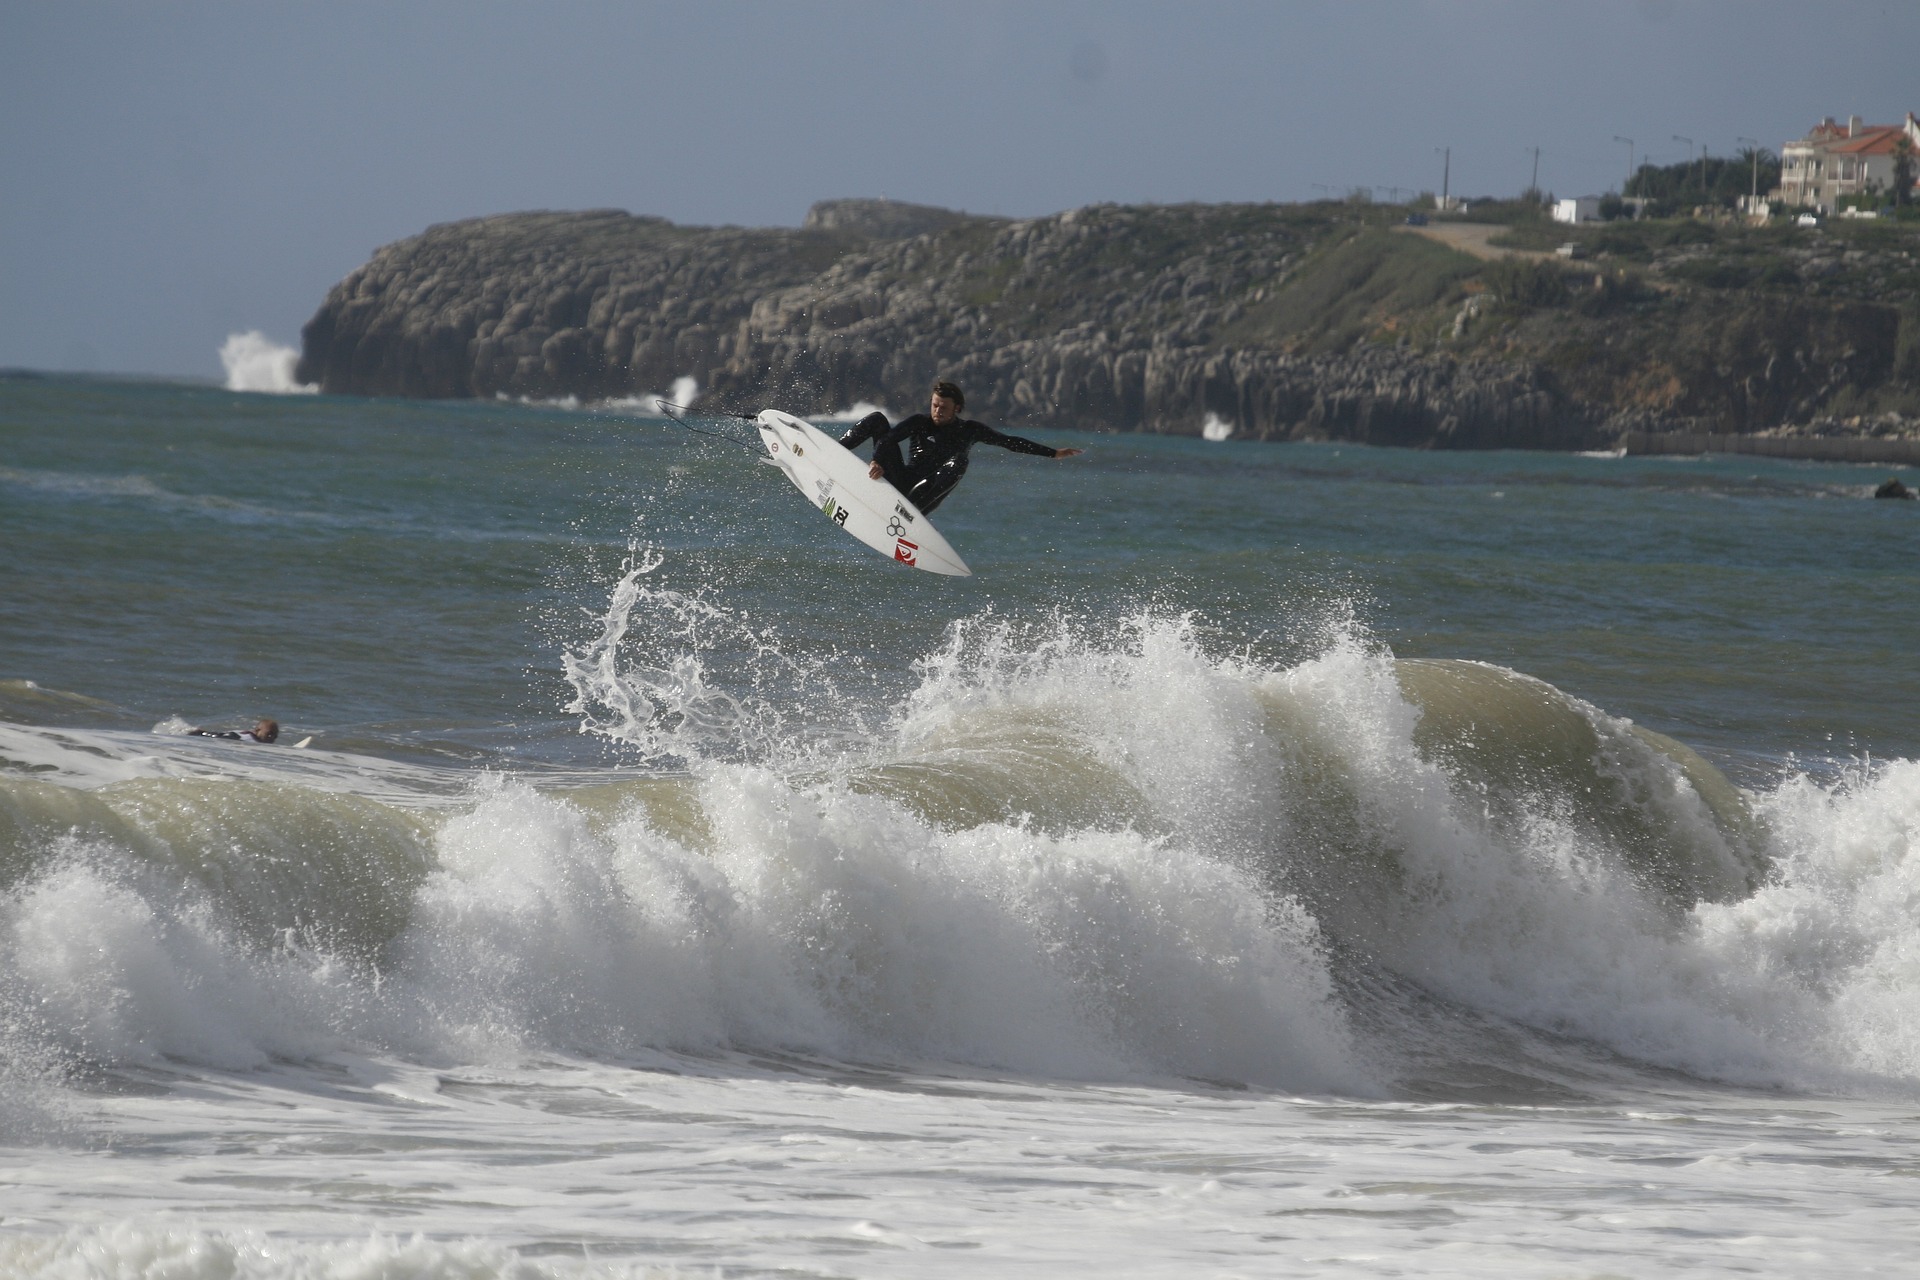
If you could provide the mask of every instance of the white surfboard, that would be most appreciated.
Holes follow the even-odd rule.
[[[840,528],[884,555],[924,571],[953,576],[971,576],[971,570],[925,516],[887,481],[868,478],[868,463],[810,424],[778,410],[763,410],[755,421],[772,463],[781,469],[795,486]]]

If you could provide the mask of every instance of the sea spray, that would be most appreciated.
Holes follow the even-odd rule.
[[[1920,1076],[1920,948],[1916,948],[1914,924],[1920,917],[1920,762],[1898,761],[1875,765],[1862,761],[1824,786],[1803,774],[1789,777],[1758,802],[1774,841],[1776,872],[1752,898],[1700,911],[1701,930],[1719,952],[1772,979],[1804,1002],[1821,1006],[1830,1053],[1861,1070],[1908,1082]]]
[[[690,409],[700,397],[700,387],[697,379],[689,375],[682,375],[674,380],[670,390],[664,393],[649,393],[591,401],[586,407],[593,411],[654,418],[666,417]],[[578,397],[568,396],[557,399],[534,399],[522,397],[523,402],[578,410],[582,405]],[[498,393],[500,398],[506,399],[505,393]]]
[[[229,334],[219,352],[226,375],[226,390],[275,394],[310,394],[318,391],[317,386],[298,383],[295,374],[300,354],[293,348],[275,343],[259,330]]]
[[[597,633],[565,649],[560,660],[572,694],[565,710],[580,717],[580,731],[605,738],[631,759],[683,766],[710,758],[773,761],[792,768],[845,749],[846,741],[866,737],[868,718],[858,702],[844,695],[833,676],[836,654],[806,662],[787,654],[778,629],[759,625],[740,611],[709,599],[713,586],[681,591],[656,578],[667,558],[651,546],[632,545],[603,612],[593,621]]]

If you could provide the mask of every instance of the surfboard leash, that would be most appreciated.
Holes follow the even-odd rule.
[[[760,446],[723,431],[710,430],[694,426],[684,415],[690,411],[690,407],[667,402],[662,399],[656,399],[656,404],[667,417],[691,433],[716,438],[739,446],[759,455],[761,451]],[[757,421],[756,416],[722,411],[725,417],[751,422]]]

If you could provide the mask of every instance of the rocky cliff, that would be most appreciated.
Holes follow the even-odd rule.
[[[443,225],[385,248],[333,290],[306,329],[299,376],[332,392],[426,396],[623,396],[695,377],[711,404],[825,411],[863,400],[914,407],[936,375],[967,387],[970,412],[998,422],[1197,434],[1210,415],[1258,438],[1340,438],[1412,446],[1577,448],[1607,445],[1626,428],[1754,431],[1827,411],[1848,395],[1901,396],[1920,371],[1920,317],[1908,335],[1901,290],[1816,296],[1793,281],[1721,287],[1618,252],[1607,263],[1476,259],[1390,228],[1390,214],[1363,206],[1098,206],[1015,222],[879,200],[819,204],[800,230],[684,227],[618,212],[516,214]]]

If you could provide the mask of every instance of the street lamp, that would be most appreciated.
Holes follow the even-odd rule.
[[[1687,146],[1687,160],[1690,167],[1691,161],[1691,152],[1694,142],[1691,138],[1687,138],[1680,135],[1673,135],[1673,140],[1684,142]]]
[[[1626,184],[1630,184],[1634,173],[1633,164],[1633,155],[1634,139],[1615,134],[1613,141],[1624,143],[1628,146],[1628,160]],[[1626,195],[1626,185],[1623,184],[1622,196]]]

